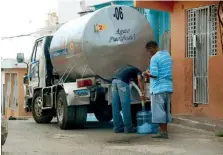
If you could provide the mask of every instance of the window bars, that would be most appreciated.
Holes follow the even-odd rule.
[[[191,58],[197,57],[196,56],[198,51],[197,50],[197,46],[195,45],[199,44],[202,46],[209,46],[208,49],[208,55],[211,56],[216,56],[217,54],[217,6],[215,5],[209,5],[209,6],[197,8],[190,9],[186,11],[187,21],[187,30],[186,41],[187,39],[186,46],[186,57]],[[198,43],[196,42],[199,42],[198,37],[202,35],[206,35],[206,44]]]

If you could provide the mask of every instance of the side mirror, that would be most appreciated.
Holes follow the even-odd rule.
[[[24,61],[24,53],[17,53],[17,62],[19,63],[23,63]]]
[[[28,84],[28,75],[26,73],[23,78],[24,81],[23,82],[24,84]]]

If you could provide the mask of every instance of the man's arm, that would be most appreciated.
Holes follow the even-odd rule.
[[[151,59],[150,64],[150,71],[148,70],[145,71],[145,74],[150,77],[153,78],[157,78],[158,76],[158,62],[157,57],[153,56]]]
[[[143,76],[147,76],[153,78],[157,78],[157,76],[153,76],[150,72],[149,70],[145,70],[147,71],[143,72]]]

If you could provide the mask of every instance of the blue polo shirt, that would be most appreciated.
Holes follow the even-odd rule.
[[[156,94],[166,92],[173,92],[172,72],[172,59],[168,51],[164,50],[165,51],[159,51],[153,56],[152,57],[150,63],[150,67],[148,68],[151,74],[152,75],[157,77],[155,78],[150,78],[150,93],[152,94]]]

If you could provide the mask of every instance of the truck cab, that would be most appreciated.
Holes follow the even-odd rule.
[[[56,76],[57,75],[53,76],[53,68],[52,64],[50,60],[49,50],[51,41],[53,36],[46,36],[39,38],[35,41],[32,52],[27,64],[27,72],[28,72],[24,78],[24,82],[25,88],[24,86],[27,101],[26,102],[26,108],[29,109],[31,108],[31,104],[32,100],[35,90],[52,85]],[[17,60],[18,62],[22,62],[24,61],[24,57],[23,53],[19,53],[17,56]]]
[[[53,83],[53,68],[52,64],[50,60],[49,47],[50,49],[50,43],[52,39],[52,36],[45,36],[36,40],[35,42],[31,56],[29,60],[28,67],[28,77],[30,93],[30,96],[33,96],[33,91],[34,93],[35,88],[42,87],[51,86]]]

